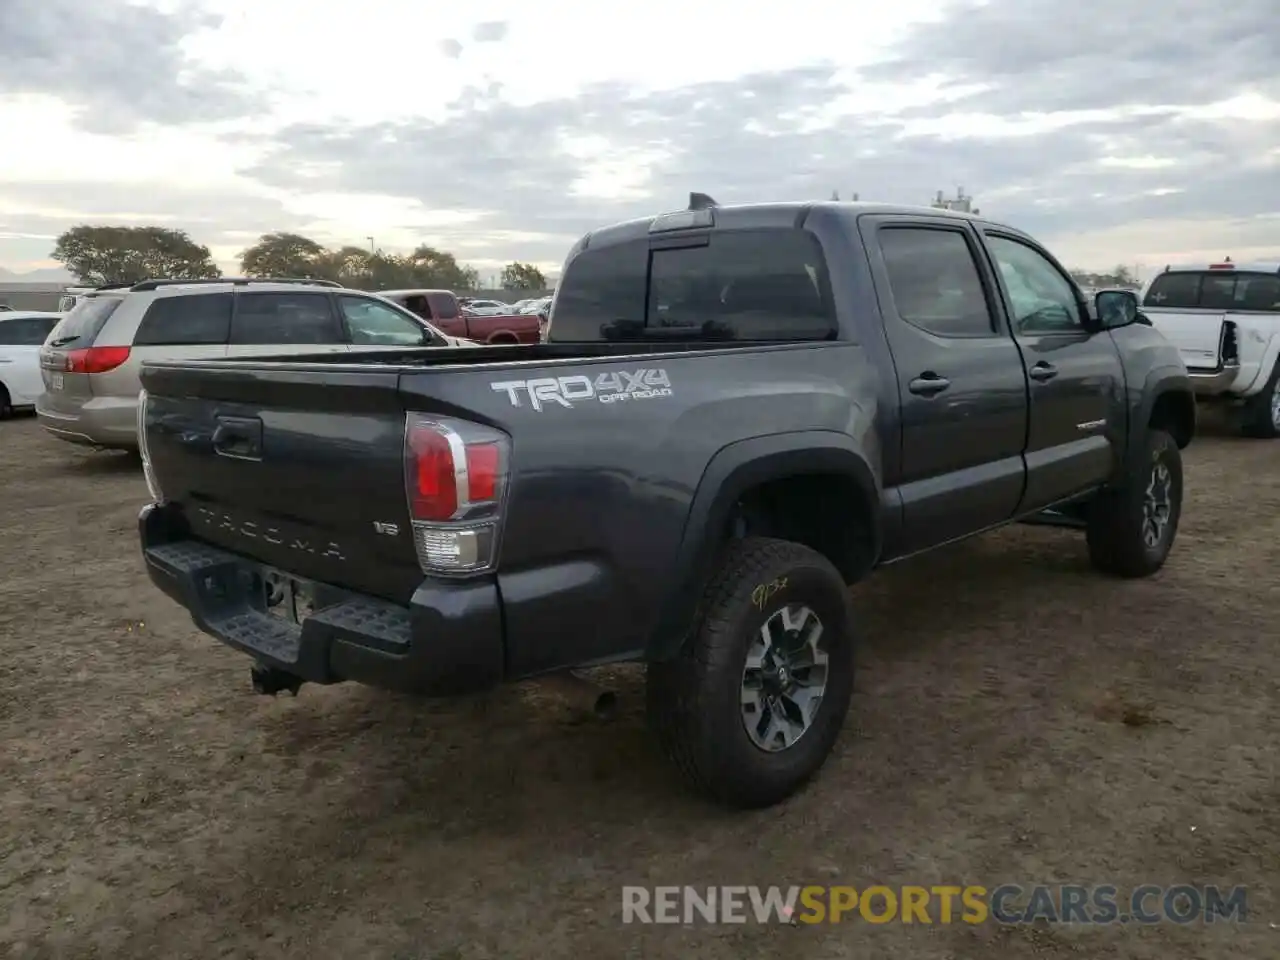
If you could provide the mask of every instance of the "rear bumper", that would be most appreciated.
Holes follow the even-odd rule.
[[[406,606],[334,587],[318,585],[324,596],[315,613],[298,625],[267,613],[259,585],[265,568],[253,560],[192,539],[180,518],[160,504],[149,504],[139,514],[139,532],[148,575],[160,590],[187,609],[200,630],[262,663],[318,684],[352,681],[399,692],[440,696],[481,691],[499,684],[503,675],[503,633],[499,594],[493,581],[447,583],[423,582]]]
[[[75,407],[65,401],[56,404],[46,392],[37,399],[35,407],[38,421],[46,431],[60,439],[87,446],[127,449],[137,449],[136,401],[118,397],[88,398],[82,405]]]
[[[1194,394],[1201,396],[1214,396],[1229,392],[1240,374],[1240,368],[1238,364],[1225,365],[1221,370],[1205,370],[1189,369],[1188,371]]]

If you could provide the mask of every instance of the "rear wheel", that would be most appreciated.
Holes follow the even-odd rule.
[[[0,384],[0,420],[9,419],[13,414],[13,407],[10,395],[4,386]]]
[[[1091,561],[1096,569],[1115,576],[1134,578],[1149,576],[1162,567],[1172,547],[1179,524],[1183,492],[1183,474],[1180,450],[1171,435],[1151,428],[1146,434],[1142,452],[1136,457],[1129,476],[1121,488],[1101,491],[1090,504],[1087,531],[1087,541]]]
[[[779,802],[796,791],[822,767],[838,736],[849,708],[854,676],[854,632],[846,584],[831,563],[812,549],[791,542],[752,537],[732,543],[722,564],[705,593],[698,631],[675,659],[648,666],[647,704],[650,720],[665,752],[695,789],[715,800],[736,807],[763,807]]]
[[[1280,436],[1280,360],[1278,360],[1263,390],[1246,401],[1242,413],[1242,433],[1249,437],[1270,439]]]

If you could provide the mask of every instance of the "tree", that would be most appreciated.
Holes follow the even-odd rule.
[[[1112,272],[1112,276],[1117,286],[1128,286],[1133,284],[1134,280],[1131,270],[1126,265],[1117,265]]]
[[[453,256],[422,243],[405,259],[418,285],[425,287],[435,287],[452,290],[465,290],[474,289],[478,284],[478,274],[473,269],[459,265]]]
[[[263,234],[257,243],[242,252],[240,259],[242,272],[248,277],[293,277],[313,279],[338,279],[333,274],[337,262],[326,248],[316,241],[301,235],[285,232]]]
[[[474,290],[478,284],[478,274],[471,268],[459,265],[454,256],[423,244],[408,255],[389,254],[381,250],[373,252],[361,246],[349,245],[331,249],[308,237],[290,233],[263,234],[258,243],[244,251],[241,256],[241,269],[248,277],[282,276],[332,280],[358,289],[435,288],[454,290]]]
[[[96,285],[127,282],[131,283],[150,278],[200,279],[217,277],[220,272],[207,247],[196,243],[183,231],[151,226],[135,227],[84,224],[71,228],[58,237],[51,257],[64,265],[82,283]]]
[[[539,290],[547,288],[546,279],[539,269],[530,264],[518,262],[509,263],[503,270],[500,281],[504,289],[515,290]]]

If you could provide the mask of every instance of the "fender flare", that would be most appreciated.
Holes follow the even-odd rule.
[[[733,507],[747,491],[766,482],[808,474],[835,474],[849,477],[856,483],[872,526],[873,562],[880,554],[883,538],[879,488],[875,472],[850,436],[832,431],[803,431],[745,439],[720,448],[707,465],[692,498],[674,568],[672,584],[647,645],[647,660],[666,659],[679,651],[692,625],[705,584],[712,573],[720,545],[719,534],[727,526]]]
[[[1256,375],[1240,392],[1239,396],[1246,399],[1250,398],[1263,391],[1280,359],[1280,332],[1273,332],[1265,345]]]
[[[1131,415],[1128,443],[1128,463],[1132,463],[1134,457],[1142,455],[1144,436],[1155,405],[1163,395],[1172,393],[1185,394],[1191,401],[1192,421],[1190,435],[1194,440],[1197,423],[1197,408],[1192,383],[1184,368],[1173,365],[1160,365],[1149,371],[1142,387],[1141,398]]]

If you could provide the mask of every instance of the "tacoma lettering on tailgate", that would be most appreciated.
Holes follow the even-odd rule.
[[[251,521],[240,520],[227,513],[202,507],[195,509],[194,515],[202,522],[221,531],[232,533],[250,539],[260,539],[267,543],[306,553],[339,560],[346,559],[340,547],[334,542],[316,542],[287,535],[275,527],[261,525]]]

